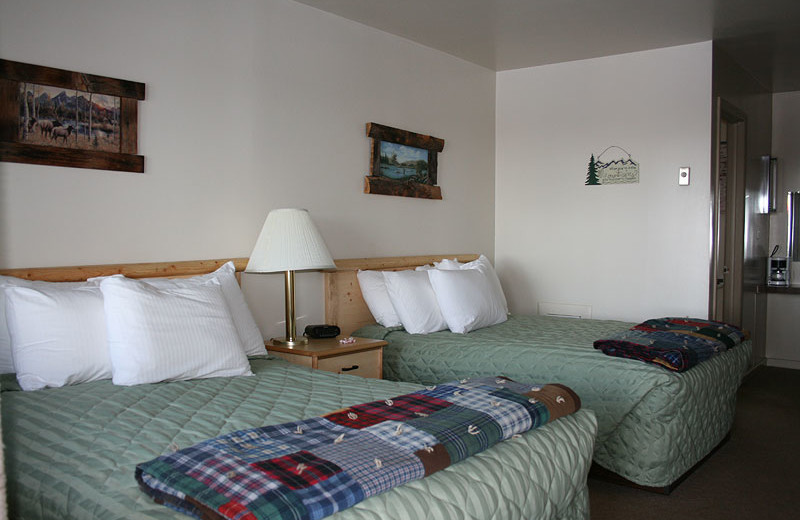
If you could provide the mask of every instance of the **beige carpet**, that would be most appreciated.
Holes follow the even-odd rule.
[[[691,519],[714,520],[800,520],[800,371],[763,367],[753,372],[743,383],[738,398],[736,418],[730,440],[675,489],[668,497],[593,479],[589,480],[592,520],[620,519],[669,520]],[[4,513],[4,503],[0,503],[0,516]]]
[[[667,497],[593,479],[589,480],[592,520],[619,519],[642,519],[765,520],[800,519],[800,371],[770,367],[759,367],[746,378],[739,391],[736,417],[730,440],[685,480]]]

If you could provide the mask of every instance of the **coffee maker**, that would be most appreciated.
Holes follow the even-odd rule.
[[[791,263],[791,259],[787,257],[767,257],[767,285],[775,287],[787,287],[790,285]]]

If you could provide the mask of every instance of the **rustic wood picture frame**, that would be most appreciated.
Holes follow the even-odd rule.
[[[145,99],[145,85],[141,83],[0,59],[0,161],[144,173],[144,157],[138,154],[138,101]],[[119,116],[120,152],[79,149],[26,143],[21,142],[20,101],[20,83],[29,83],[118,97],[120,98]]]
[[[366,124],[366,135],[372,139],[370,169],[370,175],[366,176],[364,192],[367,193],[422,198],[442,200],[441,188],[437,185],[438,169],[438,162],[437,153],[442,151],[445,143],[443,139],[407,131],[371,122]],[[393,143],[405,146],[427,150],[427,182],[420,182],[405,180],[396,180],[381,174],[381,148],[382,142]]]

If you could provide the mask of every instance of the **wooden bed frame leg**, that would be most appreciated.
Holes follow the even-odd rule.
[[[703,459],[702,459],[678,478],[677,480],[667,486],[659,487],[641,485],[633,482],[593,462],[590,469],[589,477],[594,479],[601,480],[658,494],[668,495],[690,475],[708,459],[730,439],[730,431]]]

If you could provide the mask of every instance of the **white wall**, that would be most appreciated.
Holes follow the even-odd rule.
[[[280,207],[308,207],[335,258],[445,252],[493,252],[494,214],[494,72],[376,30],[287,0],[73,0],[4,0],[0,5],[0,58],[144,82],[148,96],[139,106],[140,152],[146,159],[144,175],[0,162],[0,267],[44,266],[248,256],[268,210]],[[363,176],[368,172],[369,144],[364,127],[369,120],[442,138],[447,142],[439,158],[439,181],[445,200],[437,201],[363,194]],[[283,314],[282,276],[245,276],[245,290],[266,336],[281,334]],[[298,326],[322,320],[321,275],[298,274]]]
[[[709,270],[712,43],[703,43],[498,73],[496,114],[496,264],[514,313],[536,313],[538,301],[591,305],[593,317],[635,321],[665,315],[707,316],[708,308]],[[589,159],[613,144],[625,148],[640,165],[639,184],[584,186]],[[691,166],[691,186],[678,186],[678,168]]]

